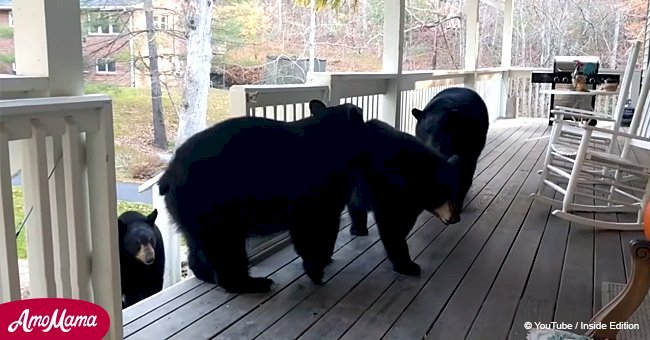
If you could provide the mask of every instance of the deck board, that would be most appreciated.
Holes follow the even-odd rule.
[[[343,214],[333,263],[327,267],[323,286],[313,285],[303,272],[301,262],[290,245],[285,247],[251,267],[251,275],[270,277],[276,283],[268,294],[230,295],[218,287],[190,278],[126,310],[123,321],[126,339],[422,339],[525,339],[524,322],[577,321],[587,322],[595,310],[600,307],[602,281],[624,282],[629,274],[629,241],[642,236],[642,232],[603,232],[576,226],[550,215],[551,207],[527,197],[536,190],[550,127],[544,118],[493,122],[459,224],[445,226],[428,213],[421,214],[408,238],[411,255],[422,268],[421,277],[408,277],[394,273],[371,217],[368,237],[354,237],[349,232],[349,216]],[[629,220],[629,214],[598,214],[598,219]],[[634,150],[634,158],[650,161],[650,154],[644,150]]]
[[[356,339],[360,338],[371,339],[380,338],[390,328],[392,324],[403,312],[402,308],[407,308],[410,302],[419,292],[427,282],[427,278],[433,275],[447,257],[456,247],[458,243],[496,196],[499,190],[506,182],[508,171],[507,163],[516,153],[516,148],[512,148],[503,153],[501,159],[495,164],[495,168],[490,168],[477,177],[476,184],[470,192],[470,197],[476,196],[470,205],[470,209],[465,210],[461,222],[444,230],[427,249],[425,258],[430,260],[421,264],[423,277],[418,279],[406,278],[399,278],[382,296],[350,329],[343,337],[343,339]],[[536,127],[532,127],[528,129],[529,134],[523,135],[524,139],[531,135]],[[480,186],[484,188],[478,196],[476,192]],[[489,179],[488,183],[484,185],[485,178]],[[501,176],[494,176],[497,172]],[[514,172],[516,168],[509,169]],[[519,133],[518,138],[523,136]]]
[[[468,221],[471,225],[469,230],[432,276],[408,307],[395,322],[385,336],[386,339],[413,339],[428,332],[429,327],[444,307],[448,300],[465,276],[469,268],[477,259],[479,251],[483,248],[503,217],[504,213],[513,202],[519,189],[538,158],[544,144],[539,140],[521,144],[521,148],[515,151],[508,164],[501,169],[491,182],[495,187],[495,198],[481,215]],[[456,336],[449,336],[448,331],[453,335],[456,327],[461,327],[462,322],[455,317],[456,313],[452,311],[452,317],[443,319],[435,325],[429,336],[434,339],[452,339]],[[466,297],[475,298],[480,292],[481,287],[474,286],[472,291],[464,290],[465,295],[461,299]],[[467,313],[472,313],[472,307],[461,305],[466,301],[460,301],[460,309],[467,308]],[[542,146],[539,150],[531,152],[538,143]],[[452,233],[456,233],[458,228],[448,228]],[[464,282],[471,284],[479,283],[469,280]],[[475,301],[477,310],[480,305],[480,301]],[[538,136],[534,132],[532,136]],[[527,171],[517,171],[523,169]]]
[[[519,233],[516,237],[504,262],[482,306],[472,324],[467,339],[483,340],[488,334],[495,339],[506,339],[508,335],[517,307],[528,279],[529,274],[545,229],[551,207],[539,202],[533,202],[523,223]]]
[[[536,144],[526,160],[519,166],[520,174],[526,176],[524,183],[505,213],[496,224],[495,228],[474,262],[440,315],[433,328],[429,331],[432,339],[460,339],[465,337],[486,296],[494,281],[513,242],[516,237],[527,214],[533,202],[527,195],[537,188],[537,177],[534,170],[539,168],[544,162],[540,152],[546,145],[545,140],[535,141]],[[516,179],[511,178],[509,182],[514,183]],[[480,223],[491,223],[484,219]]]
[[[555,321],[566,322],[572,325],[581,320],[587,320],[592,316],[593,300],[593,291],[594,241],[594,230],[589,228],[582,227],[578,227],[571,225],[569,232],[564,260],[562,275],[554,319]]]

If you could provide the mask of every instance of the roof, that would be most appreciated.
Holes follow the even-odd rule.
[[[102,8],[123,7],[127,7],[142,3],[142,0],[80,0],[80,6],[83,8]],[[12,0],[0,0],[0,8],[12,8]]]

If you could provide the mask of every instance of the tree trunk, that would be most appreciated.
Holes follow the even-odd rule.
[[[182,93],[182,106],[179,121],[178,135],[176,139],[176,147],[180,146],[183,142],[196,133],[206,128],[207,118],[207,107],[212,55],[211,38],[212,34],[211,23],[213,3],[209,0],[187,0],[184,7],[186,35],[186,59],[185,63]]]
[[[148,44],[149,62],[151,84],[151,95],[153,118],[154,142],[155,147],[163,150],[167,150],[167,141],[165,129],[164,116],[162,102],[162,93],[160,81],[160,76],[158,64],[158,57],[156,37],[153,16],[153,11],[152,0],[145,0],[144,5]]]
[[[277,20],[278,26],[278,32],[282,32],[283,28],[283,0],[276,0],[276,5],[278,12]]]
[[[619,43],[619,38],[621,22],[621,9],[619,8],[616,12],[615,26],[614,31],[612,48],[611,52],[610,67],[612,69],[616,69],[617,65],[617,54]]]
[[[361,6],[362,22],[362,31],[364,39],[367,39],[367,35],[369,28],[368,22],[367,3],[366,1],[363,1],[358,5]]]
[[[316,0],[311,0],[310,9],[310,18],[309,39],[308,43],[309,47],[309,56],[310,60],[309,65],[309,71],[314,73],[316,66],[316,42],[315,44],[316,36]]]
[[[278,33],[280,34],[281,38],[281,50],[284,50],[285,46],[285,37],[284,33],[283,16],[283,0],[277,0],[278,14]]]
[[[438,49],[437,47],[438,33],[434,31],[433,40],[433,44],[431,65],[431,69],[434,70],[437,68],[437,53]],[[440,24],[440,29],[443,33],[444,35],[444,30]]]

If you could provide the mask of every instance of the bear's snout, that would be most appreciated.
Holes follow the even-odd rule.
[[[151,245],[152,244],[143,244],[145,245],[141,245],[140,249],[137,254],[136,257],[139,261],[146,265],[151,265],[155,260],[155,251]]]
[[[440,219],[445,225],[454,224],[460,222],[460,217],[457,211],[451,202],[447,201],[442,205],[434,210],[434,215]]]

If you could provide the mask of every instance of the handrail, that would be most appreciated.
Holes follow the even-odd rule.
[[[49,83],[48,77],[25,76],[7,75],[0,75],[0,99],[8,99],[26,96],[31,93],[42,92],[47,91]]]
[[[164,173],[166,171],[162,170],[164,171],[161,171],[145,182],[138,186],[138,193],[141,193],[150,189],[155,185],[156,185]]]
[[[112,99],[106,95],[100,94],[88,94],[90,95],[74,96],[50,97],[35,98],[13,99],[0,100],[0,117],[6,117],[19,115],[54,112],[60,112],[63,110],[68,110],[99,109]]]

